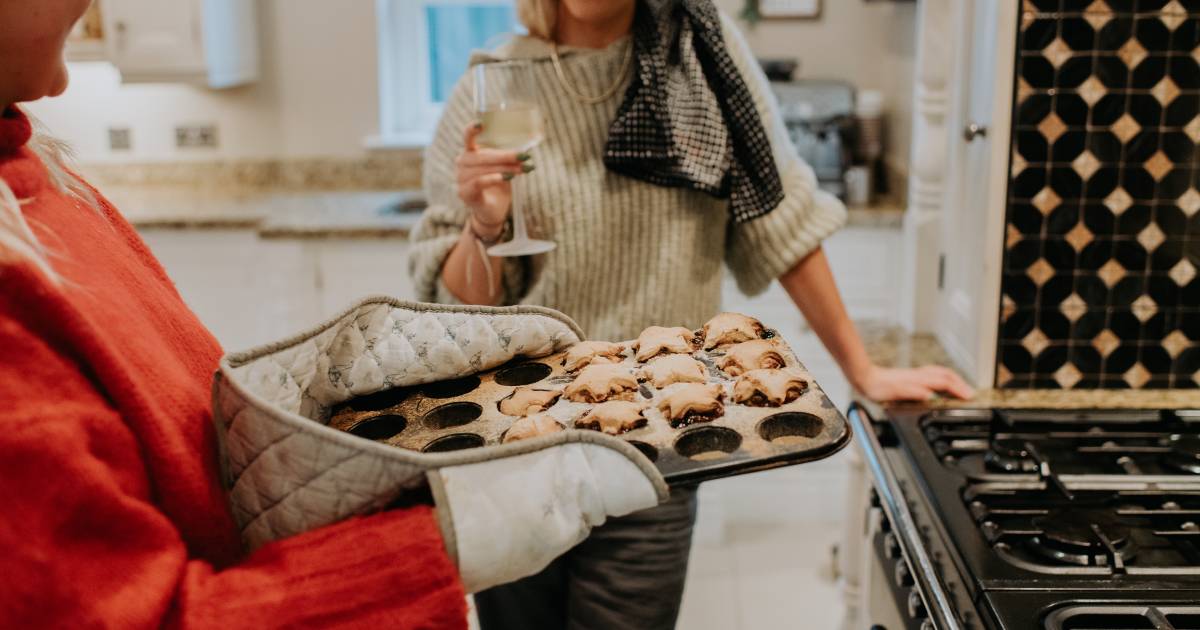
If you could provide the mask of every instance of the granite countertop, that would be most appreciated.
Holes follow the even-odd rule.
[[[939,398],[921,406],[939,408],[989,408],[993,407],[1061,409],[1112,408],[1200,408],[1200,389],[1148,390],[1099,390],[997,389],[980,389],[972,399],[964,401]],[[884,327],[867,324],[858,326],[873,359],[882,365],[896,367],[910,367],[928,364],[954,365],[934,335],[924,333],[910,334],[897,327]],[[886,407],[906,407],[912,404],[891,404]],[[871,403],[870,407],[878,411],[881,406]]]
[[[256,229],[262,238],[280,238],[407,237],[419,218],[423,200],[419,191],[403,190],[348,190],[326,191],[278,189],[253,187],[226,187],[216,190],[199,187],[118,185],[104,187],[103,192],[134,226],[141,229]],[[892,202],[882,202],[874,206],[849,208],[848,224],[852,226],[886,228],[899,226],[903,215],[902,206]],[[396,210],[401,205],[411,208],[405,211]]]

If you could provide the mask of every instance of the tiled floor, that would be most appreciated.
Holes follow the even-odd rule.
[[[840,540],[846,483],[846,463],[841,454],[819,462],[707,483],[701,489],[701,503],[679,628],[685,630],[836,629],[842,617],[841,597],[833,578],[831,548]],[[789,335],[795,350],[840,408],[849,403],[849,387],[830,357],[813,334]]]

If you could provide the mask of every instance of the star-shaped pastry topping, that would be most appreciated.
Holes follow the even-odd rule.
[[[680,354],[672,354],[655,357],[640,370],[642,380],[648,380],[657,388],[661,389],[673,383],[687,382],[702,383],[706,381],[707,372],[704,364],[688,355]]]
[[[597,363],[617,363],[622,362],[624,347],[619,344],[602,341],[585,341],[572,346],[566,353],[563,364],[565,369],[569,372],[575,372],[590,364]]]
[[[544,411],[554,404],[561,397],[561,392],[535,389],[530,387],[517,387],[509,396],[501,400],[499,404],[499,409],[502,414],[513,416],[524,416]]]
[[[680,353],[689,354],[695,350],[693,343],[694,335],[693,331],[683,327],[670,327],[650,326],[643,331],[633,345],[636,352],[636,361],[643,362],[661,353]]]
[[[729,349],[720,365],[721,369],[731,376],[737,376],[750,370],[761,369],[773,369],[783,367],[785,362],[775,343],[768,340],[754,340],[736,344]]]
[[[757,319],[738,313],[725,312],[717,315],[708,321],[703,328],[705,349],[710,349],[723,345],[748,341],[760,338],[764,330],[762,323]]]
[[[502,441],[505,443],[532,438],[562,431],[566,428],[548,414],[540,413],[522,417],[515,421],[505,433]]]
[[[709,384],[687,383],[678,385],[658,403],[658,407],[673,427],[677,427],[699,421],[709,421],[724,414],[722,386],[718,383]]]
[[[734,384],[733,395],[734,402],[756,406],[778,406],[791,402],[800,396],[808,386],[808,382],[791,371],[783,369],[754,369],[746,372],[740,376]]]
[[[618,435],[646,425],[647,421],[643,414],[645,404],[626,401],[609,401],[598,404],[575,421],[575,428],[601,431],[610,435]]]
[[[632,393],[638,389],[637,381],[630,369],[618,364],[592,364],[584,368],[572,383],[568,384],[564,390],[564,395],[567,399],[575,402],[596,403],[615,398],[632,398]]]

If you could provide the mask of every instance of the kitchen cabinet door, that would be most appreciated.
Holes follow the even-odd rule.
[[[187,82],[206,83],[209,87],[224,88],[246,83],[257,79],[259,59],[257,44],[257,9],[254,0],[105,0],[101,6],[106,35],[107,57],[118,68],[124,82]]]
[[[319,321],[318,297],[314,280],[316,273],[314,263],[298,240],[261,240],[253,229],[141,229],[140,233],[175,284],[183,299],[227,351],[239,350],[283,338],[309,328]]]
[[[124,74],[165,75],[204,75],[205,69],[202,24],[202,0],[106,0],[102,6],[110,35],[110,59]]]
[[[322,320],[334,316],[349,307],[353,302],[370,295],[385,295],[405,300],[414,300],[415,296],[407,265],[408,245],[407,238],[348,238],[342,239],[333,238],[308,241],[305,246],[306,254],[315,264],[318,299],[317,316]]]

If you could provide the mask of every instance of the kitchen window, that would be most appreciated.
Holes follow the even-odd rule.
[[[431,140],[443,103],[466,68],[472,50],[491,47],[502,41],[503,35],[517,30],[517,21],[512,0],[376,0],[379,32],[380,135],[370,143],[383,147],[406,146],[423,146]]]

